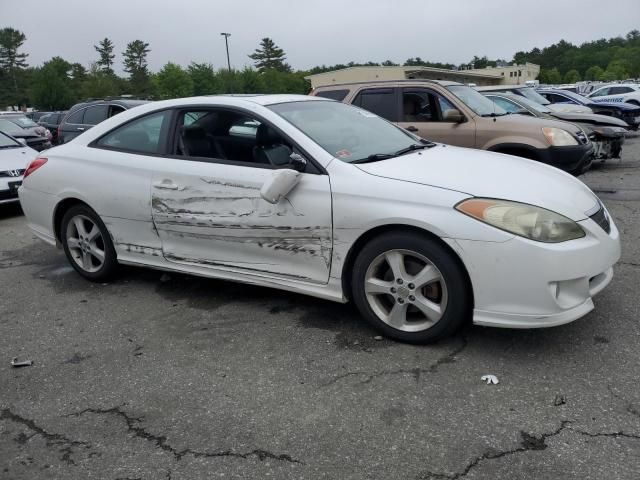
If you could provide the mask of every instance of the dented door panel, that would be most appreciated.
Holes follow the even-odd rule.
[[[155,172],[152,184],[152,204],[153,220],[162,242],[163,255],[167,261],[224,269],[232,269],[259,275],[273,275],[296,280],[327,283],[329,275],[332,245],[331,196],[328,175],[303,174],[300,182],[289,195],[273,206],[261,198],[260,190],[265,181],[270,178],[274,170],[262,168],[184,160],[172,160],[171,171]]]

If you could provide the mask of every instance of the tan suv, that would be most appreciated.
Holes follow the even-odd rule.
[[[593,147],[583,130],[577,126],[566,122],[542,119],[508,113],[472,88],[457,82],[420,80],[401,80],[344,84],[316,87],[311,94],[352,104],[374,113],[428,140],[464,147],[476,148],[515,155],[547,163],[577,175],[586,170],[592,161]]]

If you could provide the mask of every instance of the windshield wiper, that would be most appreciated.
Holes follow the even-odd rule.
[[[376,154],[372,154],[367,157],[360,159],[355,160],[349,163],[355,164],[368,163],[391,158],[395,157],[397,155],[385,153],[374,153]]]
[[[436,144],[431,142],[425,141],[428,143],[416,144],[412,144],[407,147],[402,149],[395,152],[394,156],[398,156],[418,150],[434,147]]]

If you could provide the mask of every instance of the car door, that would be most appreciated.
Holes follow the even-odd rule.
[[[463,122],[459,123],[447,121],[442,117],[446,110],[458,110],[452,101],[433,89],[418,87],[407,87],[402,89],[402,115],[398,125],[411,131],[428,140],[459,146],[473,148],[475,144],[475,123],[473,119],[468,118]]]
[[[172,155],[158,163],[153,175],[151,192],[153,221],[161,239],[164,258],[171,262],[253,275],[268,276],[319,283],[328,282],[332,245],[331,192],[328,175],[309,170],[301,173],[299,182],[287,196],[274,205],[261,198],[260,190],[279,168],[286,168],[290,152],[304,153],[289,139],[279,134],[277,128],[250,112],[236,109],[191,107],[175,111]],[[263,152],[276,150],[287,155],[279,167],[264,161]],[[272,133],[264,140],[266,130]]]
[[[60,129],[60,137],[59,139],[60,143],[66,143],[79,135],[85,131],[86,127],[84,123],[84,116],[86,109],[84,108],[80,108],[65,117]]]

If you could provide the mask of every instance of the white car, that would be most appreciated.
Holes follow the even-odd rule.
[[[289,290],[340,302],[353,301],[367,320],[389,337],[410,342],[431,341],[450,334],[467,321],[489,326],[527,328],[558,325],[577,319],[595,307],[591,298],[609,283],[620,254],[619,233],[599,199],[580,181],[558,169],[517,157],[429,143],[365,110],[319,97],[289,95],[200,97],[149,103],[102,122],[69,143],[52,149],[29,165],[19,195],[31,229],[44,241],[62,246],[72,266],[87,279],[101,281],[113,274],[118,263],[144,266]],[[252,136],[245,126],[256,127]]]
[[[587,97],[593,101],[600,103],[602,102],[629,103],[640,106],[640,84],[615,84],[601,87],[588,94]]]
[[[0,131],[0,205],[10,203],[15,203],[19,202],[18,193],[18,189],[22,182],[24,172],[27,166],[38,154],[38,152],[26,146],[15,139]]]

